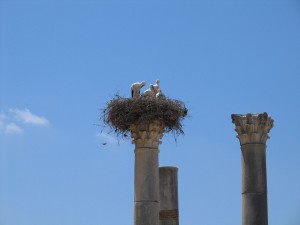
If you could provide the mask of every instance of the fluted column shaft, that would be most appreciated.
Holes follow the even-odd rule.
[[[161,142],[160,139],[162,138],[164,129],[160,123],[155,122],[148,124],[144,124],[132,125],[131,127],[133,142],[135,145],[135,154],[134,199],[134,225],[159,225],[159,178],[158,155],[159,152],[158,147]]]
[[[273,119],[266,113],[260,113],[258,114],[247,114],[243,115],[239,114],[233,114],[232,117],[233,122],[236,126],[237,136],[239,138],[242,152],[242,225],[268,225],[267,187],[266,155],[266,141],[269,137],[268,134],[273,125]]]

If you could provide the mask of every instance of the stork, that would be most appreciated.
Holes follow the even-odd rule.
[[[157,93],[158,93],[159,88],[160,90],[159,84],[159,80],[156,80],[155,86],[154,84],[153,86],[154,92]]]
[[[145,83],[147,82],[143,81],[141,82],[137,82],[132,84],[131,87],[131,97],[134,98],[138,98],[140,95],[140,89],[147,84]]]
[[[158,89],[157,93],[156,94],[156,98],[165,98],[165,96],[162,92],[161,89]]]
[[[154,88],[154,85],[151,84],[149,87],[150,88],[145,91],[144,92],[144,96],[149,97],[155,97],[156,95]]]

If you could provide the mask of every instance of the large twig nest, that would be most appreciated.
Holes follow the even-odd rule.
[[[129,137],[130,131],[130,127],[132,124],[149,123],[156,121],[162,123],[165,128],[165,133],[171,132],[177,135],[183,134],[182,125],[182,121],[187,115],[188,111],[183,102],[176,100],[171,99],[164,97],[163,98],[149,97],[142,96],[137,98],[124,98],[120,96],[116,95],[113,99],[107,102],[106,108],[102,110],[102,119],[105,125],[106,125],[119,136],[125,137]]]

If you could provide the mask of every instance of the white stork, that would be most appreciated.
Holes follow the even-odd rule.
[[[150,88],[145,91],[144,92],[144,96],[151,97],[155,97],[156,94],[154,90],[154,85],[151,84],[149,87]]]
[[[156,94],[156,98],[165,98],[165,96],[162,92],[161,89],[158,89],[157,93]]]
[[[154,91],[157,95],[159,88],[160,90],[159,84],[159,80],[156,80],[156,82],[153,86]]]
[[[131,87],[131,97],[134,98],[138,98],[140,95],[140,89],[147,84],[145,83],[147,82],[143,81],[141,82],[137,82],[132,84]]]

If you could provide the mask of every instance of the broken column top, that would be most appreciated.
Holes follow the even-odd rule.
[[[232,121],[236,126],[235,131],[238,133],[237,138],[239,138],[240,142],[241,145],[248,144],[266,144],[267,139],[269,138],[268,134],[271,129],[272,129],[274,120],[265,112],[264,113],[250,114],[252,113],[244,114],[233,114],[231,115],[232,119]]]

